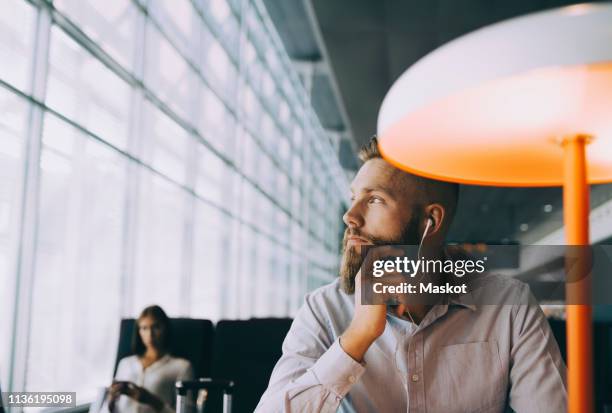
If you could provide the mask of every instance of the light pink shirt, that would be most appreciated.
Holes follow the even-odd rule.
[[[272,374],[268,387],[255,411],[260,413],[346,412],[432,413],[503,412],[508,404],[518,413],[560,413],[566,411],[566,369],[548,323],[525,283],[505,277],[490,275],[478,290],[472,292],[478,302],[478,294],[494,294],[520,298],[512,301],[530,304],[494,305],[478,305],[462,302],[461,296],[447,299],[432,308],[418,326],[388,314],[385,331],[366,352],[363,363],[358,363],[344,352],[338,340],[350,323],[354,309],[354,296],[342,292],[337,281],[308,294],[283,344],[283,354]]]

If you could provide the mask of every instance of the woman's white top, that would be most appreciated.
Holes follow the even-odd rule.
[[[163,412],[168,413],[175,411],[176,398],[175,383],[178,380],[193,380],[193,370],[190,362],[186,359],[165,355],[145,369],[136,355],[132,355],[124,358],[120,360],[115,377],[116,381],[129,381],[147,390],[161,399],[165,404]],[[134,412],[143,413],[153,413],[156,411],[149,406],[138,402],[125,395],[121,395],[117,401],[116,406],[117,413],[130,413]]]

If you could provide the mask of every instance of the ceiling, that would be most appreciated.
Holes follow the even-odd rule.
[[[492,23],[531,12],[576,3],[568,0],[263,0],[289,55],[300,68],[310,62],[312,68],[311,89],[313,106],[325,128],[342,134],[339,157],[345,169],[356,169],[355,150],[375,133],[378,110],[383,99],[392,84],[406,69],[435,48],[459,36]],[[495,242],[518,241],[524,243],[534,242],[550,232],[562,226],[561,188],[505,188],[462,185],[460,205],[449,238],[456,241]],[[593,207],[612,199],[612,185],[598,185],[591,188],[591,203]]]

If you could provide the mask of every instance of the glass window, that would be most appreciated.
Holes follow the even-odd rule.
[[[26,390],[76,391],[78,404],[91,400],[97,388],[107,384],[113,370],[116,348],[108,343],[116,343],[120,317],[122,245],[124,210],[125,161],[116,153],[51,115],[45,117],[41,161],[41,184],[39,206],[39,221],[34,285],[32,293],[32,309]]]
[[[261,86],[263,95],[268,101],[273,102],[274,100],[275,85],[271,74],[269,70],[264,70],[262,77],[262,82]]]
[[[10,84],[24,91],[30,92],[28,81],[31,74],[31,69],[33,53],[34,28],[36,13],[34,8],[29,4],[22,0],[3,0],[0,4],[0,78]]]
[[[135,316],[148,304],[160,304],[170,315],[212,318],[292,315],[302,302],[303,292],[329,281],[337,265],[337,199],[347,192],[331,175],[341,173],[339,163],[291,65],[260,5],[248,5],[241,34],[239,0],[110,0],[103,2],[88,0],[3,0],[0,11],[0,99],[0,312],[30,327],[30,343],[12,342],[11,322],[0,324],[0,365],[5,365],[16,348],[28,348],[25,390],[77,391],[78,403],[90,402],[97,388],[111,381],[120,317]],[[12,301],[17,280],[17,250],[23,241],[18,227],[23,209],[23,174],[28,164],[41,168],[36,208],[36,237],[33,280],[31,313],[14,314]],[[44,114],[40,159],[31,159],[23,144],[34,130],[27,123],[36,103],[9,92],[13,86],[29,96],[34,76],[47,76],[36,81],[46,85],[45,103],[51,110]],[[34,53],[49,41],[48,61],[32,68]],[[47,14],[57,17],[49,26]],[[309,215],[308,226],[299,225]]]
[[[174,44],[193,62],[197,62],[199,43],[200,29],[202,26],[201,21],[192,6],[189,0],[174,0],[170,2],[162,0],[151,1],[148,9],[151,16],[160,23],[164,29],[164,32],[172,39]]]
[[[242,226],[239,232],[237,245],[238,253],[237,269],[239,282],[238,283],[239,287],[238,296],[239,316],[243,317],[247,317],[251,316],[254,301],[253,292],[259,288],[266,288],[266,284],[261,284],[258,272],[253,270],[256,256],[256,249],[255,242],[257,235],[252,229],[246,226]]]
[[[287,129],[290,118],[290,109],[288,104],[284,98],[280,98],[279,113],[279,119],[280,123],[284,126],[282,127]]]
[[[235,97],[234,94],[236,89],[237,75],[236,67],[219,41],[215,38],[211,36],[204,39],[204,42],[202,46],[204,55],[201,71],[215,90],[229,101],[233,101]]]
[[[243,155],[242,162],[242,167],[243,171],[246,175],[252,179],[257,177],[258,173],[259,164],[259,160],[262,155],[259,147],[250,133],[244,132],[242,140],[241,138]]]
[[[271,315],[271,308],[272,303],[270,302],[271,296],[270,292],[273,287],[273,284],[270,279],[271,274],[270,261],[270,256],[274,254],[272,242],[265,235],[259,234],[255,237],[256,249],[256,256],[253,268],[256,273],[257,282],[253,291],[255,296],[253,312],[255,317],[266,317]]]
[[[251,40],[247,38],[246,37],[245,43],[244,54],[245,52],[244,58],[244,62],[248,67],[250,71],[251,66],[257,62],[257,52]]]
[[[291,156],[291,148],[287,137],[282,135],[277,129],[278,136],[279,135],[281,139],[277,142],[278,148],[278,156],[285,170],[290,170],[289,165],[290,160]]]
[[[201,90],[202,110],[202,116],[199,117],[199,126],[200,134],[204,136],[215,148],[225,155],[229,157],[233,156],[233,144],[235,136],[235,118],[220,99],[216,95],[216,94],[205,86],[202,86]]]
[[[23,154],[26,130],[27,106],[23,100],[0,87],[0,144],[0,311],[3,320],[0,324],[0,362],[2,366],[10,366],[10,340],[13,336],[11,329],[12,322],[15,286],[13,275],[16,269],[16,257],[18,245],[18,235],[21,212],[21,207],[20,203],[22,186]],[[0,379],[5,383],[7,379],[7,368],[0,372]]]
[[[251,37],[257,48],[261,50],[266,44],[266,40],[263,26],[253,7],[250,7],[248,11],[249,11],[246,17],[246,26],[248,30],[249,37]]]
[[[261,140],[266,143],[266,145],[269,149],[275,141],[276,134],[274,122],[271,116],[267,112],[262,116],[261,125]]]
[[[136,26],[138,15],[138,8],[129,0],[106,0],[102,2],[88,2],[80,0],[54,0],[54,6],[73,21],[93,40],[125,68],[132,69],[134,61],[133,57],[136,40]]]
[[[255,58],[249,65],[247,68],[248,72],[248,76],[251,85],[255,87],[258,93],[261,93],[262,85],[262,79],[264,75],[264,70],[259,59]]]
[[[145,307],[152,304],[158,304],[170,315],[179,315],[183,298],[181,296],[183,281],[183,245],[186,205],[186,195],[183,190],[170,183],[165,179],[143,168],[140,172],[140,188],[138,202],[136,257],[134,276],[132,312],[135,316]]]
[[[277,53],[276,48],[272,47],[268,47],[266,51],[265,56],[266,61],[271,71],[279,77],[277,78],[282,78],[283,71],[283,67],[280,59]],[[270,38],[270,44],[272,42]]]
[[[194,103],[194,98],[195,74],[183,58],[154,26],[151,22],[147,23],[146,46],[145,83],[160,100],[177,112],[184,120],[189,120]]]
[[[144,133],[143,157],[145,161],[151,165],[157,170],[165,175],[182,184],[186,184],[187,178],[188,161],[192,148],[195,143],[190,135],[182,128],[148,101],[145,101],[145,113],[143,129]]]
[[[244,207],[242,213],[242,218],[248,223],[256,226],[260,217],[255,207],[259,196],[257,189],[247,182],[244,182],[242,190],[243,205],[249,207]]]
[[[226,278],[228,271],[229,240],[231,220],[218,209],[198,200],[196,209],[194,240],[193,270],[191,284],[191,302],[192,316],[215,320],[221,319],[222,289],[227,287]]]
[[[254,129],[254,130],[258,130],[261,119],[264,115],[264,111],[260,103],[253,90],[249,85],[243,89],[243,107],[245,117],[250,127]]]
[[[203,145],[198,145],[198,151],[197,168],[196,191],[200,196],[215,203],[215,204],[228,209],[229,195],[226,191],[231,184],[229,180],[229,167],[225,162],[209,149]]]
[[[231,18],[231,10],[226,0],[205,0],[207,4],[207,8],[218,24],[222,24],[227,19]]]
[[[238,48],[239,31],[240,31],[238,22],[232,12],[227,0],[204,0],[206,9],[209,14],[213,19],[214,23],[220,34],[228,45],[229,49],[237,52]]]
[[[47,86],[47,105],[83,126],[103,139],[122,149],[126,149],[129,124],[128,120],[130,113],[130,87],[99,61],[83,49],[60,29],[54,27],[51,32],[50,62]]]

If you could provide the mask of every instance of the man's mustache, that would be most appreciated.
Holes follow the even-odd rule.
[[[348,241],[348,237],[358,237],[362,239],[367,242],[374,243],[375,243],[376,239],[375,237],[368,236],[364,234],[359,231],[352,229],[345,229],[344,241],[345,245]]]
[[[344,246],[346,247],[349,237],[358,237],[364,240],[364,241],[373,245],[384,245],[390,243],[391,241],[365,234],[364,233],[354,229],[346,229],[343,241]]]

